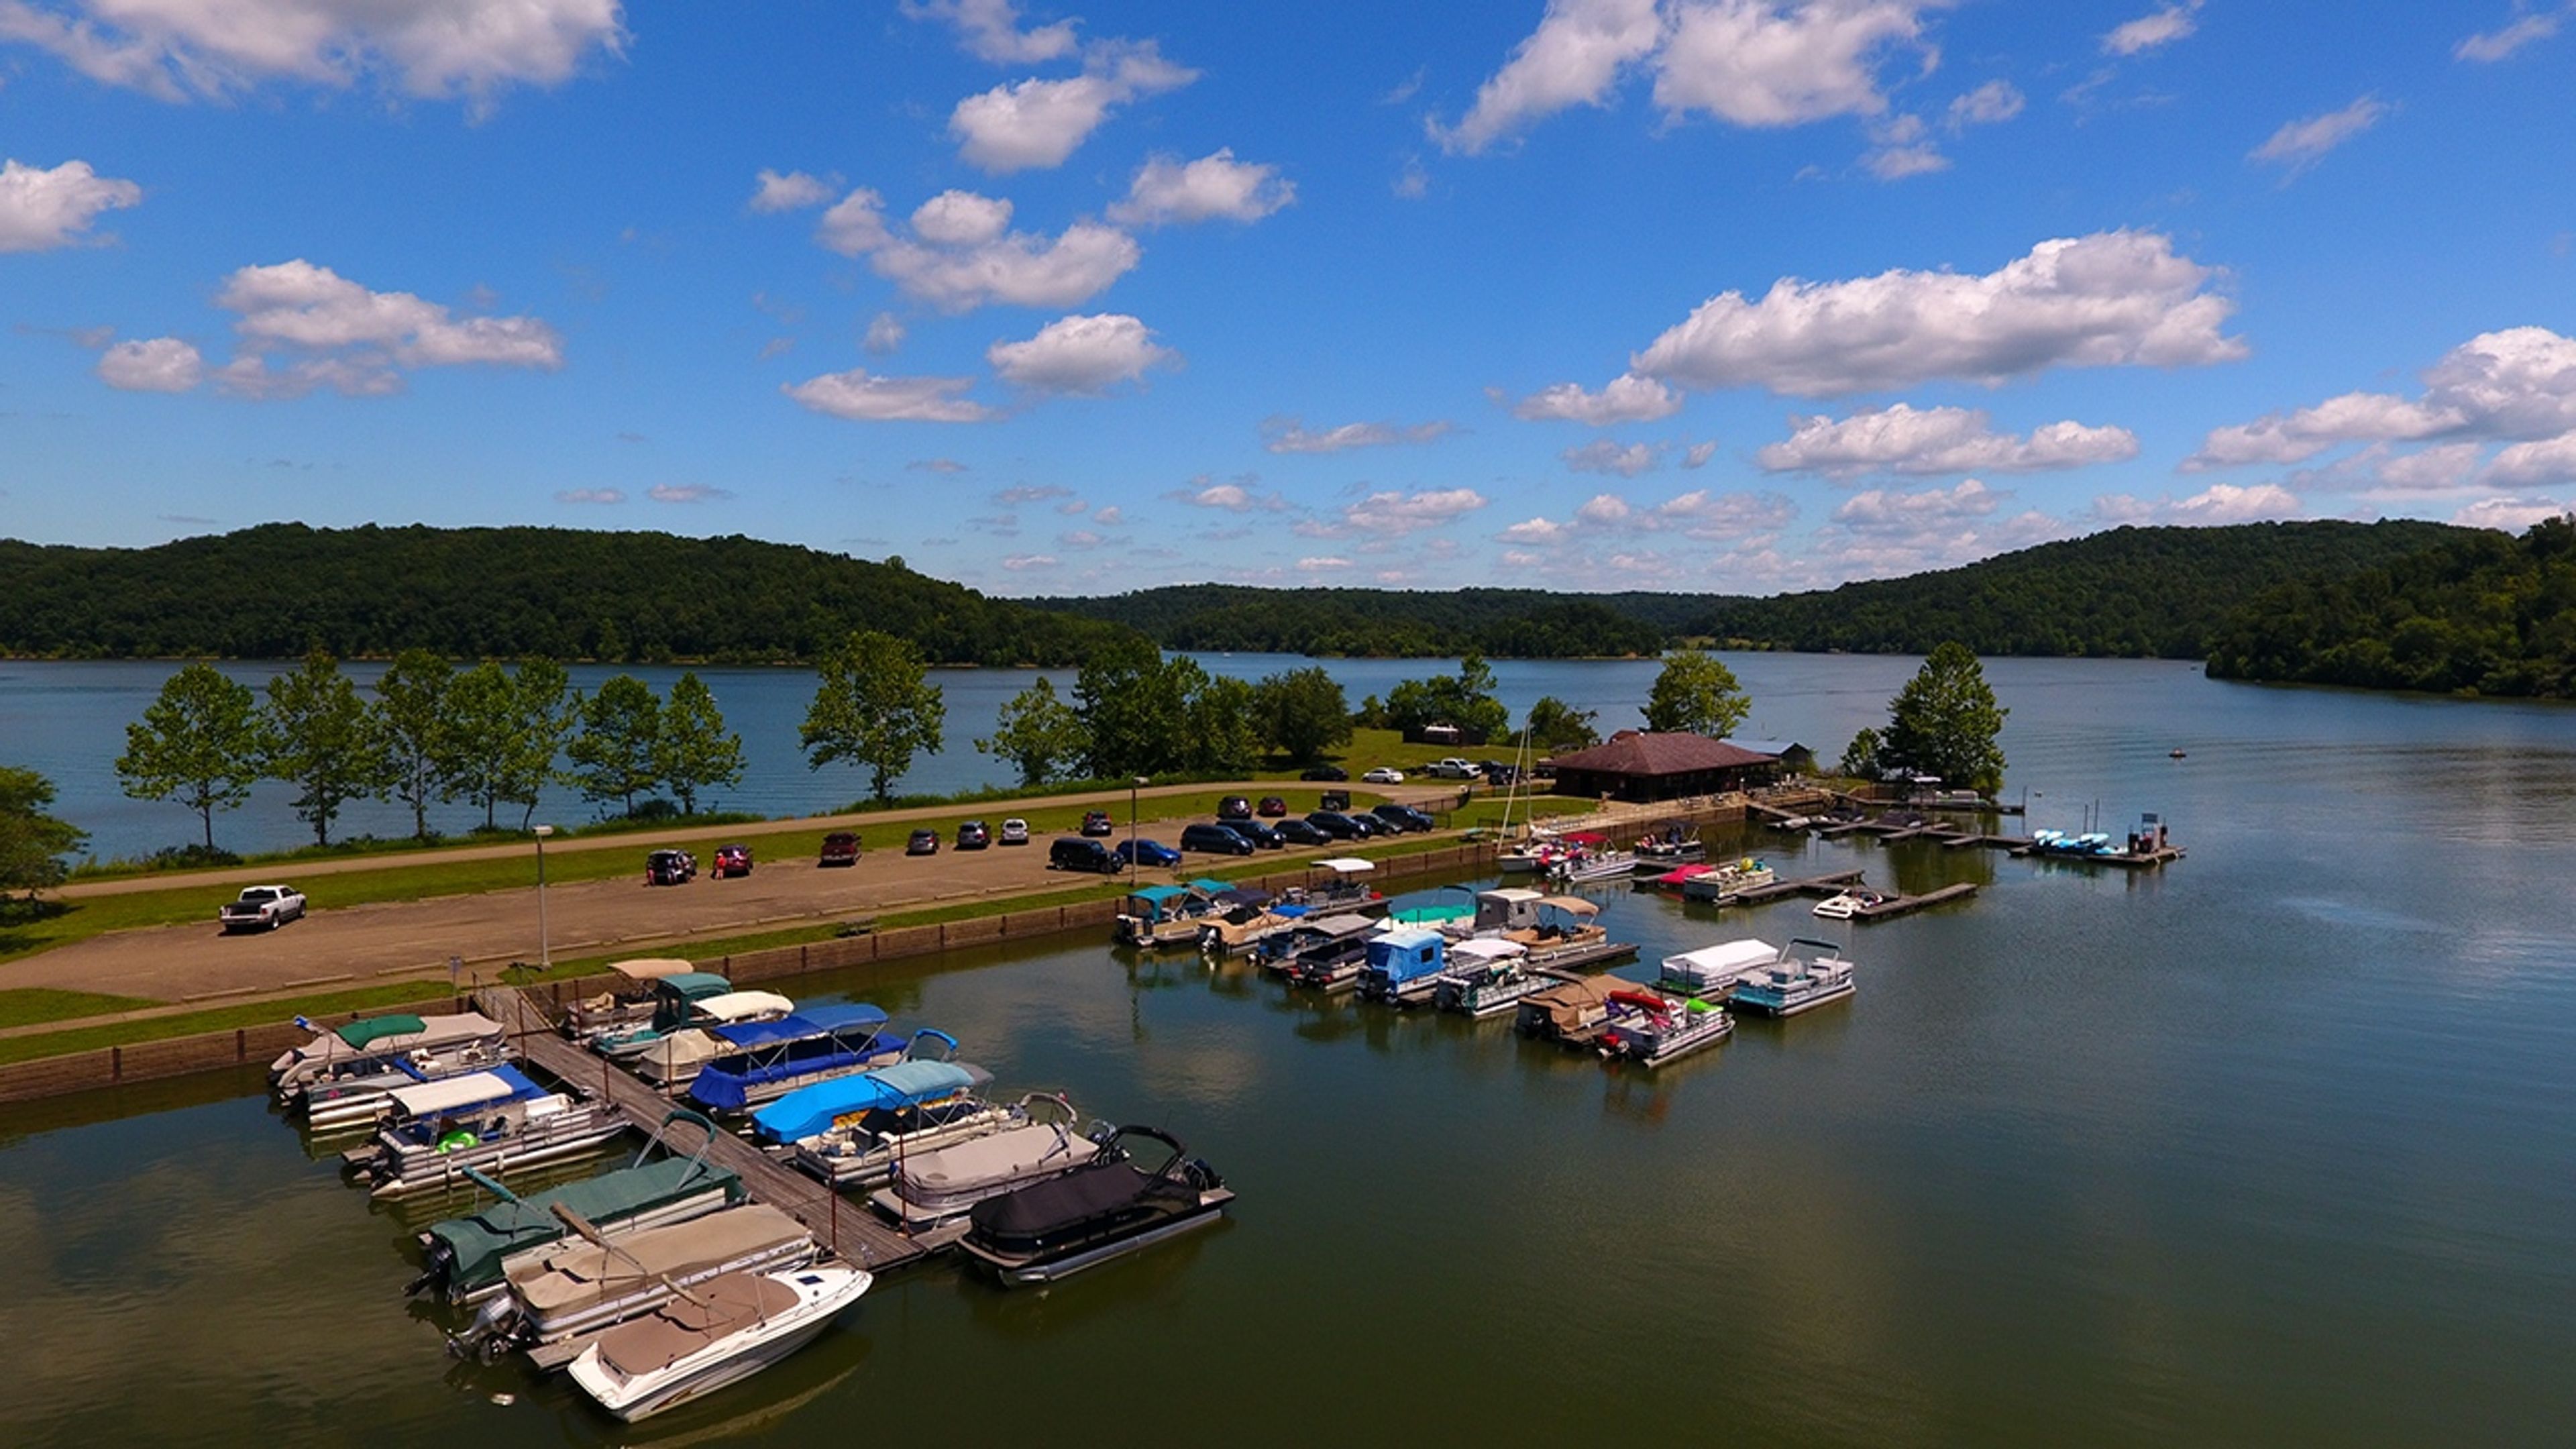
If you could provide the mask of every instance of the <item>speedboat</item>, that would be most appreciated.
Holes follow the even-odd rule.
[[[690,1083],[688,1097],[703,1107],[720,1112],[743,1113],[809,1085],[900,1061],[928,1041],[942,1042],[953,1053],[956,1041],[940,1032],[916,1032],[909,1044],[904,1037],[882,1030],[888,1014],[873,1005],[858,1003],[809,1008],[775,1021],[721,1028],[712,1033],[730,1048],[727,1054],[705,1063]]]
[[[1400,928],[1368,939],[1357,984],[1364,998],[1399,1005],[1430,1001],[1442,974],[1448,967],[1445,938],[1438,931],[1425,928]]]
[[[1151,1127],[1121,1127],[1088,1164],[1055,1177],[977,1203],[969,1212],[970,1227],[959,1244],[963,1251],[996,1273],[1005,1285],[1052,1282],[1183,1233],[1214,1225],[1234,1195],[1210,1166],[1192,1156],[1178,1139]],[[1162,1144],[1169,1156],[1150,1170],[1136,1161],[1129,1145],[1137,1139]]]
[[[1528,965],[1527,948],[1517,942],[1499,938],[1482,938],[1452,943],[1447,949],[1450,964],[1435,986],[1432,999],[1437,1008],[1482,1019],[1513,1010],[1522,998],[1562,983],[1566,979]]]
[[[1746,892],[1765,888],[1776,882],[1776,872],[1765,863],[1757,859],[1746,857],[1691,878],[1681,887],[1685,900],[1701,902],[1722,903]]]
[[[1773,1017],[1792,1016],[1854,994],[1853,964],[1839,956],[1839,946],[1800,937],[1784,947],[1777,962],[1743,976],[1728,992],[1727,1004],[1738,1010]],[[1814,948],[1815,954],[1804,958],[1794,953],[1799,945]]]
[[[417,1069],[434,1070],[445,1064],[473,1062],[478,1068],[508,1059],[511,1053],[502,1025],[474,1012],[440,1016],[388,1015],[354,1020],[281,1054],[270,1066],[269,1083],[281,1102],[293,1104],[316,1082],[352,1079],[391,1072],[407,1061]],[[310,1028],[310,1023],[299,1017],[296,1024]]]
[[[451,1340],[451,1351],[493,1363],[514,1348],[536,1349],[592,1334],[652,1312],[674,1297],[674,1286],[686,1288],[730,1272],[783,1272],[810,1263],[821,1253],[810,1232],[778,1208],[754,1202],[673,1224],[596,1242],[578,1238],[562,1242],[508,1271],[506,1292],[487,1301],[471,1326]],[[548,1366],[572,1355],[567,1352],[542,1356]]]
[[[1200,880],[1185,886],[1151,886],[1132,891],[1126,901],[1127,908],[1114,919],[1113,938],[1120,944],[1147,949],[1196,945],[1201,918],[1215,910],[1219,896],[1230,887],[1215,880]]]
[[[1263,940],[1292,931],[1309,913],[1305,906],[1280,902],[1266,891],[1236,887],[1219,896],[1220,910],[1200,920],[1198,942],[1201,953],[1213,956],[1238,955],[1254,950]]]
[[[1065,1173],[1092,1162],[1114,1132],[1104,1125],[1088,1135],[1077,1131],[1070,1105],[1062,1097],[1030,1098],[1022,1104],[1028,1110],[1021,1125],[897,1161],[888,1185],[871,1195],[870,1204],[886,1218],[915,1231],[961,1216],[978,1203]],[[1033,1110],[1039,1101],[1053,1101],[1065,1110],[1063,1121],[1036,1121]]]
[[[697,971],[690,961],[673,958],[646,958],[611,962],[607,969],[617,978],[606,992],[570,1004],[564,1024],[565,1033],[577,1041],[651,1025],[668,1000],[683,1003],[732,990],[723,976]],[[689,977],[683,986],[666,991],[661,983]],[[686,1015],[674,1012],[672,1027],[686,1023]]]
[[[1363,957],[1365,939],[1383,925],[1380,921],[1357,913],[1306,917],[1290,930],[1264,939],[1255,949],[1255,963],[1261,969],[1295,977],[1301,970],[1334,968],[1344,961],[1357,962]]]
[[[748,1378],[804,1346],[870,1289],[873,1279],[867,1271],[837,1261],[780,1273],[722,1275],[640,1319],[602,1333],[567,1369],[573,1382],[620,1421],[634,1422]]]
[[[1662,960],[1655,988],[1676,996],[1709,1001],[1720,1001],[1729,987],[1752,971],[1777,963],[1781,959],[1778,948],[1758,939],[1743,939],[1668,956]]]
[[[1599,976],[1565,981],[1525,996],[1520,1002],[1514,1028],[1522,1034],[1574,1047],[1592,1044],[1608,1014],[1608,998],[1613,991],[1633,988],[1633,983],[1615,977]]]
[[[1811,911],[1814,916],[1827,919],[1848,920],[1856,917],[1866,910],[1882,904],[1886,898],[1880,893],[1866,888],[1854,887],[1818,903]]]
[[[506,1066],[393,1091],[393,1115],[370,1142],[343,1154],[342,1164],[380,1200],[431,1190],[452,1190],[471,1184],[467,1170],[494,1175],[595,1152],[624,1130],[623,1120],[606,1105],[544,1090],[512,1067]]]
[[[713,973],[688,972],[662,978],[654,984],[654,1011],[640,1023],[596,1032],[588,1040],[593,1049],[616,1060],[634,1060],[659,1042],[692,1030],[776,1019],[794,1010],[791,1000],[775,993],[754,991],[736,992],[726,979]]]
[[[705,1163],[703,1144],[698,1154],[646,1160],[660,1141],[659,1131],[628,1167],[524,1197],[477,1173],[471,1177],[497,1200],[473,1213],[435,1223],[420,1235],[424,1270],[406,1290],[414,1294],[427,1292],[450,1303],[475,1304],[505,1289],[508,1272],[561,1241],[569,1229],[554,1209],[559,1205],[572,1209],[601,1233],[611,1237],[686,1221],[743,1202],[747,1192],[736,1172]],[[712,1138],[717,1128],[698,1114],[678,1109],[663,1121],[689,1120]]]
[[[1626,1060],[1651,1068],[1722,1041],[1734,1027],[1724,1007],[1695,998],[1679,999],[1646,990],[1627,989],[1611,992],[1607,1000],[1607,1014],[1597,1041],[1604,1059]]]

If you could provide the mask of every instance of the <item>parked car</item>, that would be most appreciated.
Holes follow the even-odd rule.
[[[1506,786],[1517,782],[1520,773],[1517,766],[1502,761],[1488,760],[1481,763],[1479,768],[1488,785],[1496,787]]]
[[[1334,840],[1347,840],[1360,838],[1364,832],[1352,817],[1337,811],[1319,810],[1305,816],[1305,823]]]
[[[1247,820],[1253,817],[1252,803],[1248,797],[1235,795],[1222,797],[1216,811],[1217,818],[1222,821]]]
[[[1373,807],[1372,814],[1395,825],[1400,831],[1414,833],[1428,832],[1436,828],[1436,821],[1428,814],[1412,806],[1390,802]]]
[[[1271,795],[1261,798],[1255,809],[1255,815],[1264,818],[1276,818],[1285,817],[1288,813],[1288,806],[1283,796]]]
[[[1119,841],[1113,852],[1121,861],[1131,866],[1138,865],[1157,867],[1177,866],[1182,863],[1182,853],[1156,840]]]
[[[1335,838],[1304,819],[1292,818],[1279,821],[1272,829],[1288,844],[1300,846],[1319,846],[1328,844]]]
[[[955,841],[956,848],[960,850],[983,850],[992,844],[990,829],[984,821],[964,821],[957,829]]]
[[[1394,826],[1373,814],[1366,811],[1345,812],[1345,818],[1349,820],[1357,833],[1357,838],[1367,839],[1399,833]]]
[[[1256,847],[1268,849],[1283,848],[1286,842],[1274,829],[1253,819],[1223,819],[1217,823],[1251,841]]]
[[[1256,850],[1253,841],[1223,825],[1208,823],[1187,825],[1180,838],[1180,848],[1185,851],[1233,855],[1251,855]]]
[[[1049,869],[1107,874],[1116,874],[1125,868],[1125,861],[1095,839],[1076,836],[1059,838],[1051,844]]]
[[[1382,766],[1367,771],[1362,777],[1362,782],[1374,784],[1399,784],[1404,782],[1405,776],[1403,772],[1392,767]]]
[[[827,834],[823,840],[818,861],[819,867],[842,867],[855,866],[861,853],[861,838],[854,832],[841,831]]]
[[[1448,757],[1437,761],[1424,768],[1423,773],[1433,778],[1456,780],[1472,779],[1477,773],[1477,767],[1467,760],[1457,757]]]
[[[1016,817],[1004,819],[1001,825],[997,843],[1006,846],[1024,846],[1030,843],[1030,830],[1026,820]]]
[[[1301,780],[1312,782],[1346,782],[1350,778],[1348,772],[1341,767],[1328,764],[1320,764],[1307,768],[1300,776]]]
[[[236,900],[220,907],[219,920],[222,930],[227,933],[256,930],[273,930],[288,921],[301,919],[305,912],[306,898],[290,885],[244,887]]]
[[[1085,813],[1078,831],[1083,837],[1098,837],[1114,835],[1116,827],[1109,813],[1103,810],[1093,810]]]
[[[649,852],[646,868],[646,882],[649,886],[680,885],[694,878],[697,868],[694,857],[687,852],[674,849],[666,849]]]
[[[911,831],[908,837],[905,852],[906,856],[919,856],[936,855],[940,847],[940,838],[937,831],[927,828],[921,828]]]
[[[754,865],[752,849],[743,844],[729,844],[719,848],[713,856],[710,871],[711,878],[721,879],[752,874]]]

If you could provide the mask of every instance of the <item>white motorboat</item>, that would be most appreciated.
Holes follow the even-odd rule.
[[[1811,911],[1814,916],[1827,919],[1844,920],[1853,919],[1865,910],[1883,903],[1885,897],[1877,891],[1856,887],[1819,902]]]
[[[787,1271],[813,1262],[822,1252],[809,1231],[783,1212],[766,1204],[749,1203],[689,1220],[600,1241],[569,1239],[508,1270],[506,1291],[486,1303],[471,1326],[451,1342],[452,1350],[493,1362],[514,1348],[541,1349],[590,1335],[654,1311],[674,1297],[674,1285],[685,1288],[730,1273]],[[548,1367],[573,1356],[573,1346],[539,1357]]]
[[[965,1214],[977,1203],[1062,1174],[1091,1161],[1101,1149],[1099,1139],[1109,1134],[1105,1127],[1090,1135],[1077,1132],[1072,1122],[1031,1123],[933,1151],[898,1162],[889,1185],[870,1196],[871,1205],[885,1217],[915,1231]]]
[[[604,1105],[544,1090],[510,1066],[394,1090],[391,1118],[369,1143],[341,1155],[343,1164],[379,1199],[472,1186],[468,1169],[493,1176],[596,1152],[625,1130],[624,1120]]]
[[[478,1068],[509,1059],[511,1052],[502,1025],[474,1012],[439,1016],[390,1015],[357,1019],[284,1053],[272,1062],[268,1079],[279,1100],[293,1105],[313,1084],[394,1072],[405,1062],[426,1073],[442,1073],[451,1064],[475,1063]],[[296,1024],[310,1028],[301,1016]]]
[[[1840,956],[1837,945],[1800,937],[1783,948],[1777,962],[1743,976],[1728,992],[1727,1004],[1738,1010],[1773,1017],[1788,1017],[1854,994],[1853,964]],[[1815,954],[1803,957],[1795,953],[1798,946],[1812,947]]]
[[[605,1332],[568,1367],[569,1377],[604,1409],[622,1421],[634,1422],[750,1377],[801,1348],[869,1290],[873,1280],[865,1270],[836,1262],[779,1273],[726,1275],[707,1282],[684,1300],[673,1299],[649,1316]]]
[[[1751,972],[1777,963],[1782,958],[1779,949],[1762,940],[1743,939],[1668,956],[1661,963],[1656,988],[1681,997],[1717,1002],[1731,986]]]
[[[1645,990],[1619,990],[1609,994],[1607,1015],[1597,1042],[1605,1059],[1624,1060],[1652,1068],[1724,1040],[1733,1030],[1732,1020],[1721,1006],[1695,998],[1680,999]]]

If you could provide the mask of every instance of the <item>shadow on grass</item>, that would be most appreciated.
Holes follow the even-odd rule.
[[[51,934],[33,929],[70,913],[75,907],[69,903],[49,899],[0,898],[0,955],[35,949],[53,942]]]

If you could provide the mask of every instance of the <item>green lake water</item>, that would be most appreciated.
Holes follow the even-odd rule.
[[[1064,1087],[1087,1113],[1171,1127],[1242,1193],[1229,1225],[1044,1291],[1004,1292],[943,1266],[889,1280],[805,1353],[746,1385],[630,1431],[597,1416],[563,1382],[449,1363],[436,1325],[404,1307],[407,1224],[338,1182],[246,1079],[209,1079],[0,1110],[0,1335],[9,1367],[0,1444],[511,1445],[618,1443],[1090,1442],[1143,1436],[1233,1444],[1497,1443],[2522,1445],[2566,1442],[2576,1393],[2576,711],[2217,685],[2178,665],[2002,660],[1989,667],[2012,715],[2012,795],[2032,788],[2031,824],[2073,827],[2094,803],[2110,831],[2162,810],[2190,859],[2138,876],[1928,846],[1720,837],[1794,875],[1860,866],[1882,888],[1979,881],[1973,902],[1867,927],[1814,921],[1801,901],[1724,915],[1645,896],[1606,896],[1605,920],[1645,958],[1744,935],[1845,939],[1860,969],[1858,998],[1785,1023],[1747,1021],[1730,1044],[1647,1076],[1513,1039],[1507,1025],[1300,1000],[1243,969],[1133,958],[1078,938],[798,983],[800,997],[857,996],[956,1035],[1007,1091]],[[1890,693],[1883,660],[1797,662],[1817,699]]]

